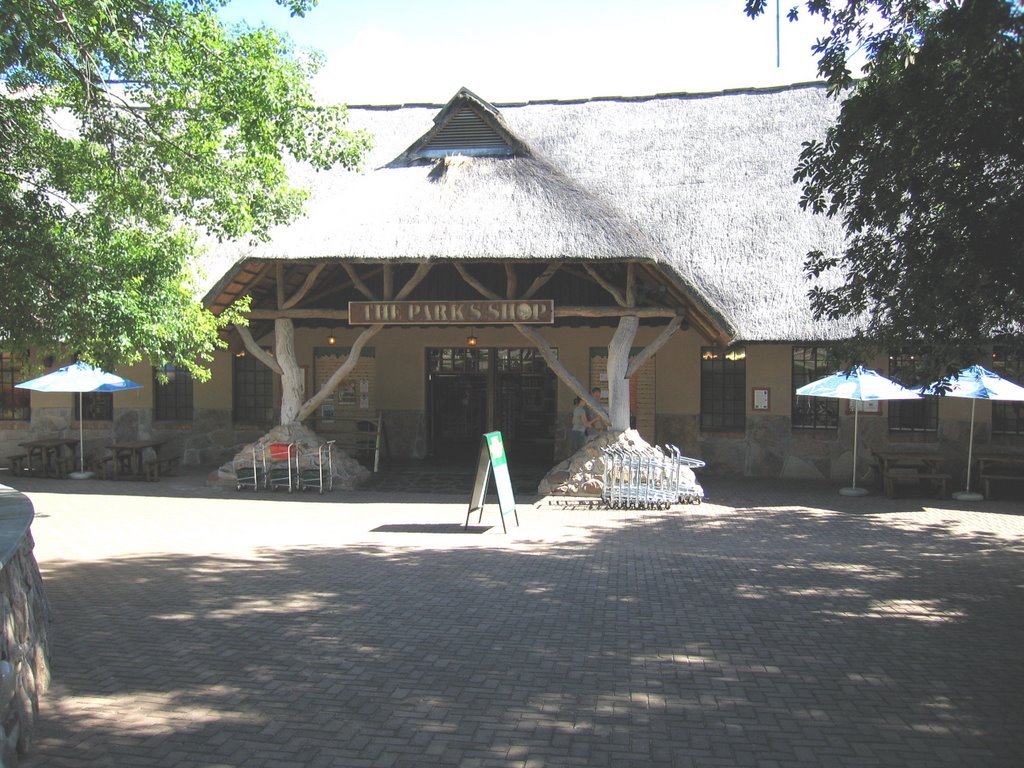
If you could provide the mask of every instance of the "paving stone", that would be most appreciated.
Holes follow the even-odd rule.
[[[1024,511],[1017,502],[987,502],[963,510],[953,501],[839,497],[828,484],[703,478],[712,502],[663,512],[574,510],[531,498],[519,503],[520,526],[503,535],[495,509],[485,506],[484,533],[452,533],[451,523],[464,523],[468,497],[376,492],[263,497],[187,484],[187,474],[174,485],[27,480],[24,490],[36,506],[35,549],[55,615],[51,653],[54,684],[42,702],[34,751],[25,768],[129,767],[338,768],[421,766],[786,766],[1020,766],[1024,752],[1024,660],[1024,596],[1018,586],[1024,562]]]

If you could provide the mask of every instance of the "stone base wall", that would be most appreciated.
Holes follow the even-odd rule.
[[[748,413],[745,431],[730,433],[701,432],[698,415],[658,415],[653,436],[644,434],[644,439],[656,444],[676,444],[685,455],[706,461],[708,474],[849,481],[853,470],[853,418],[844,411],[838,431],[793,430],[788,416]],[[234,425],[229,410],[198,409],[190,423],[154,422],[149,409],[118,409],[109,427],[90,425],[84,431],[86,456],[98,455],[113,440],[166,439],[161,454],[180,457],[183,464],[216,467],[232,459],[242,448],[268,433],[272,425]],[[938,434],[906,435],[890,433],[884,416],[864,415],[859,420],[857,473],[865,480],[870,473],[869,450],[924,441],[946,455],[955,478],[965,471],[970,422],[950,420],[940,422]],[[5,457],[24,453],[17,443],[56,435],[78,437],[71,408],[36,408],[30,424],[10,424],[0,431],[0,467],[6,465]],[[428,454],[426,414],[413,410],[384,411],[385,455],[398,459],[423,459]],[[570,413],[562,413],[556,419],[554,454],[556,460],[571,455]],[[975,433],[975,448],[987,445],[1019,445],[1019,440],[991,435],[987,424],[980,424]]]
[[[0,623],[2,630],[0,637],[0,768],[14,768],[31,747],[35,722],[39,709],[39,699],[49,687],[50,679],[47,637],[51,614],[40,573],[33,552],[34,544],[29,527],[33,516],[31,504],[25,497],[0,485],[0,549],[4,554],[0,576]]]

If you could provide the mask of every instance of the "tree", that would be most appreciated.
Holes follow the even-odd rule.
[[[201,240],[265,236],[270,226],[289,221],[300,213],[305,193],[288,185],[285,162],[288,157],[320,167],[355,166],[368,146],[368,136],[345,130],[345,109],[315,105],[308,81],[321,64],[320,56],[295,50],[289,40],[269,28],[227,27],[217,18],[218,0],[5,0],[0,11],[0,140],[5,156],[0,173],[0,268],[6,282],[0,295],[0,347],[13,351],[30,350],[35,356],[75,354],[106,367],[147,358],[155,363],[176,362],[204,379],[208,374],[203,364],[219,345],[218,329],[240,320],[244,305],[216,318],[201,306],[195,292],[196,258]],[[292,0],[292,13],[302,15],[316,0]]]
[[[940,2],[929,0],[807,0],[805,9],[831,23],[829,33],[816,44],[820,72],[842,104],[839,118],[823,140],[806,141],[794,177],[802,186],[802,208],[841,220],[848,239],[842,253],[810,252],[805,267],[809,278],[838,275],[840,280],[813,288],[809,294],[816,318],[855,317],[861,325],[857,340],[878,349],[915,348],[923,377],[943,376],[978,360],[989,343],[1004,339],[1019,348],[1024,327],[1024,103],[1024,5],[1018,0],[972,0]],[[868,58],[863,79],[853,80],[848,59],[858,49]],[[765,0],[746,0],[746,10],[752,17],[764,12]]]

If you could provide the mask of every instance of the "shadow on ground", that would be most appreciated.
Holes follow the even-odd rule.
[[[56,622],[53,633],[54,688],[44,702],[32,768],[75,766],[457,766],[699,766],[714,765],[1019,766],[1024,749],[1024,660],[1023,539],[999,531],[1000,514],[982,512],[980,524],[883,501],[859,513],[747,502],[752,485],[717,491],[733,508],[644,513],[618,527],[594,529],[591,538],[530,547],[410,548],[370,542],[336,549],[266,550],[254,558],[147,556],[44,567]]]

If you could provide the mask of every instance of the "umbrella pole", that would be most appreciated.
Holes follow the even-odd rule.
[[[93,472],[86,472],[84,468],[84,431],[83,424],[84,420],[83,405],[83,391],[79,389],[79,411],[78,415],[79,419],[79,448],[80,470],[70,472],[69,477],[76,480],[87,479],[93,476]]]
[[[855,416],[855,426],[853,446],[853,470],[851,488],[856,489],[856,472],[858,452],[858,435],[859,431],[858,426],[859,409],[855,402],[854,406]]]
[[[79,392],[79,421],[80,443],[79,449],[80,465],[80,471],[84,473],[84,443],[83,420],[84,415],[82,411],[83,401],[83,396],[82,392]]]
[[[976,398],[971,398],[971,420],[969,436],[969,444],[968,461],[966,479],[966,489],[962,492],[956,492],[952,494],[952,498],[959,500],[976,501],[981,500],[985,497],[980,493],[971,491],[971,474],[973,458],[973,435],[975,415]]]
[[[857,406],[857,401],[853,401],[855,418],[854,423],[853,462],[853,472],[852,483],[850,488],[840,488],[840,494],[847,496],[862,496],[867,494],[867,489],[863,488],[858,488],[856,484],[857,459],[858,437],[858,423],[859,409]]]

